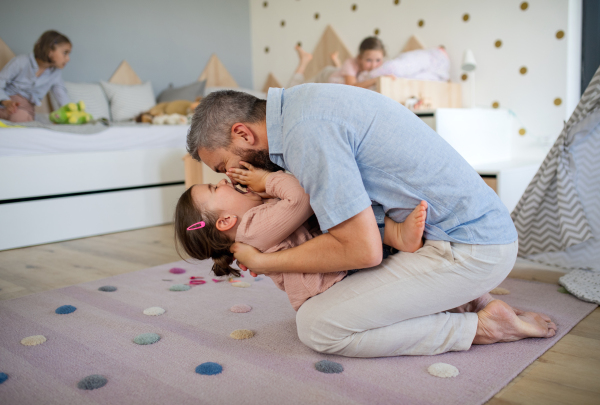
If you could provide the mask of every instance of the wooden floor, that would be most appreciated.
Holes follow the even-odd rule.
[[[119,274],[180,260],[174,248],[172,225],[138,230],[0,252],[0,300],[15,298],[34,293],[104,278]],[[487,404],[493,405],[526,404],[600,404],[600,308],[581,322],[552,348],[526,369]],[[510,276],[556,284],[560,273],[545,270],[541,267],[519,263]]]

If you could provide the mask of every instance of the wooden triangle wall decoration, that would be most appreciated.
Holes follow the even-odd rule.
[[[271,88],[282,88],[282,86],[275,76],[271,73],[269,73],[269,74],[264,86],[263,85],[262,92],[264,93],[268,93],[268,89]]]
[[[421,50],[426,48],[424,46],[417,37],[413,35],[409,39],[404,47],[401,52],[406,52],[416,50]]]
[[[238,87],[237,83],[227,70],[215,53],[210,58],[203,71],[199,77],[198,81],[206,80],[206,87]]]
[[[0,69],[2,69],[10,60],[16,56],[14,53],[2,39],[0,39]]]
[[[316,46],[313,52],[313,59],[308,65],[305,71],[305,78],[309,80],[314,77],[325,67],[329,65],[333,65],[331,58],[331,54],[338,51],[338,56],[341,63],[344,63],[345,60],[353,57],[353,55],[330,25],[328,25]]]
[[[127,85],[137,85],[142,84],[142,81],[127,61],[123,60],[119,66],[115,71],[109,80],[109,83]]]

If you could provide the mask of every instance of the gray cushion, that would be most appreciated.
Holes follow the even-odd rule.
[[[195,101],[197,97],[203,96],[206,83],[206,80],[201,81],[197,81],[182,87],[174,88],[171,83],[168,88],[161,92],[157,99],[157,103],[168,102],[178,100],[182,100]]]

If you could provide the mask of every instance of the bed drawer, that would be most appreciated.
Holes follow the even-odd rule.
[[[0,220],[2,227],[0,234],[0,250],[54,242],[159,225],[172,222],[176,202],[185,189],[183,183],[179,185],[96,194],[4,204],[0,204]]]
[[[0,158],[0,201],[21,198],[58,195],[73,193],[88,192],[180,182],[184,181],[184,166],[181,158],[187,152],[182,148],[164,148],[162,149],[151,149],[84,153],[17,156],[8,156]]]

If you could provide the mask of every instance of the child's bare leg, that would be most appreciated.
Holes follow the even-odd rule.
[[[336,68],[340,68],[341,67],[341,63],[339,59],[339,53],[338,51],[331,53],[330,57],[333,63]]]
[[[422,201],[409,215],[403,223],[396,223],[390,217],[385,216],[384,243],[401,251],[413,253],[423,246],[423,236],[427,211],[427,201]]]
[[[312,54],[309,53],[304,50],[301,46],[297,45],[295,48],[298,54],[299,59],[299,63],[295,72],[297,74],[304,74],[306,68],[312,59],[313,58]]]

